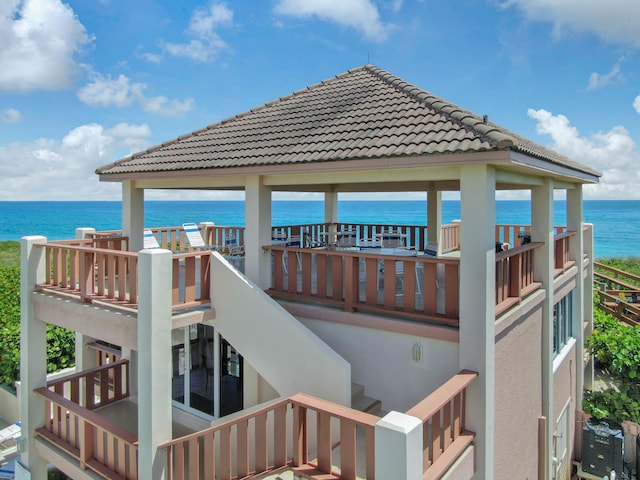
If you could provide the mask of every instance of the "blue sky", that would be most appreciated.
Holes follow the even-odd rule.
[[[600,185],[585,188],[585,199],[640,199],[640,2],[636,0],[268,0],[259,1],[91,0],[1,0],[0,11],[0,200],[67,200],[120,199],[119,184],[99,183],[94,171],[97,167],[257,106],[369,62],[423,88],[604,173]],[[196,198],[238,198],[236,194],[197,192]],[[167,198],[167,192],[151,192],[146,198]],[[193,193],[177,192],[169,198],[189,198]]]

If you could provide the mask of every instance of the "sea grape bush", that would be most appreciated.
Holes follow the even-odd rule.
[[[0,266],[0,383],[5,384],[13,388],[15,381],[19,380],[20,358],[20,268],[14,264],[7,266]],[[47,372],[53,372],[74,365],[75,345],[74,347],[75,337],[73,332],[53,325],[47,325]]]

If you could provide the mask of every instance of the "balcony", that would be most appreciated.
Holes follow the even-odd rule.
[[[167,479],[184,479],[214,478],[213,471],[222,479],[261,477],[268,473],[291,471],[303,478],[374,479],[376,469],[375,444],[377,440],[376,427],[379,417],[300,393],[287,398],[282,398],[218,420],[212,427],[177,438],[160,446],[167,451]],[[79,469],[92,471],[105,478],[138,479],[138,437],[131,429],[132,404],[135,411],[139,406],[129,401],[129,361],[118,359],[118,353],[93,344],[97,359],[106,364],[58,379],[34,391],[44,399],[45,422],[37,431],[38,437],[55,451],[62,452],[72,458]],[[438,479],[447,473],[457,459],[472,445],[474,433],[466,430],[464,420],[466,389],[478,375],[464,369],[406,413],[422,421],[423,469],[425,479]],[[115,422],[114,419],[129,418],[128,422]],[[49,461],[55,464],[57,457],[51,454]]]
[[[440,236],[442,254],[437,256],[424,255],[416,246],[425,244],[426,226],[373,225],[339,223],[280,226],[272,229],[274,238],[296,239],[293,245],[280,242],[264,246],[263,250],[272,252],[272,285],[268,292],[273,297],[304,302],[313,302],[341,308],[349,312],[360,311],[389,315],[414,321],[454,326],[458,325],[459,295],[459,224],[443,225]],[[106,303],[113,307],[135,311],[138,303],[137,253],[126,251],[129,239],[116,231],[95,233],[86,239],[50,242],[39,246],[44,249],[48,275],[38,288],[57,294],[69,295],[86,303]],[[531,242],[520,245],[517,240],[519,234],[527,234],[530,227],[517,225],[496,225],[496,242],[504,246],[506,250],[496,253],[496,317],[520,302],[541,286],[534,279],[533,267],[535,251],[543,243]],[[173,250],[172,304],[175,312],[210,306],[210,257],[201,251],[190,251],[181,227],[152,228],[162,248]],[[224,255],[229,251],[225,246],[232,237],[241,245],[244,238],[244,228],[208,225],[202,229],[205,241]],[[576,234],[557,226],[554,244],[554,272],[557,276],[576,263],[569,256],[570,239]],[[371,248],[372,240],[381,236],[390,231],[402,237],[405,248]],[[328,243],[326,239],[335,238],[348,233],[352,239],[349,246]],[[243,270],[243,258],[234,257],[231,262]]]

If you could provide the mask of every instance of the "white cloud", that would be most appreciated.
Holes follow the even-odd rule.
[[[49,90],[61,89],[70,87],[77,72],[75,57],[84,47],[93,41],[70,7],[59,0],[3,0],[0,4],[0,77],[0,90],[12,91]]]
[[[184,100],[170,99],[164,96],[150,97],[145,96],[144,92],[147,88],[146,83],[133,82],[126,76],[121,74],[113,80],[109,75],[105,76],[97,75],[95,79],[80,89],[77,94],[79,99],[88,105],[95,107],[107,107],[111,106],[124,107],[130,106],[136,103],[140,104],[144,110],[153,113],[165,115],[176,115],[192,110],[196,104],[190,97]]]
[[[620,64],[615,64],[609,73],[603,75],[596,72],[594,72],[590,75],[589,82],[587,89],[592,90],[603,88],[620,80],[624,77],[620,72]]]
[[[276,13],[299,18],[317,17],[322,20],[327,20],[349,28],[353,28],[363,34],[366,39],[377,41],[385,41],[388,35],[390,26],[382,23],[376,6],[369,0],[354,0],[350,1],[338,0],[326,0],[310,2],[306,0],[279,0],[275,7]],[[394,6],[402,4],[395,1]]]
[[[607,1],[595,0],[507,0],[497,2],[501,7],[518,6],[529,19],[553,22],[556,36],[561,36],[566,29],[576,31],[593,33],[607,41],[616,43],[631,44],[640,48],[640,3],[636,0],[611,0]]]
[[[588,137],[582,137],[577,128],[571,125],[568,118],[563,115],[555,115],[543,109],[538,110],[528,109],[528,116],[537,121],[537,133],[545,135],[549,135],[553,141],[551,148],[564,155],[576,161],[599,171],[603,174],[598,185],[585,186],[585,198],[594,199],[640,199],[640,191],[636,188],[640,177],[638,170],[640,163],[640,154],[635,143],[626,129],[622,126],[616,126],[607,132],[599,132]]]
[[[22,117],[21,113],[17,109],[9,108],[0,113],[0,121],[7,123],[17,123],[21,121]]]
[[[151,132],[147,124],[133,125],[122,123],[108,129],[98,124],[83,125],[69,131],[62,140],[40,139],[30,143],[15,143],[5,146],[0,146],[0,174],[3,178],[3,187],[0,191],[0,200],[73,200],[118,199],[121,191],[119,184],[99,182],[94,169],[124,156],[148,147]]]
[[[639,95],[634,99],[633,106],[636,111],[636,112],[640,114],[640,95]]]
[[[199,8],[195,10],[192,15],[187,33],[195,38],[187,43],[177,43],[161,42],[160,46],[163,50],[172,55],[184,57],[201,62],[210,62],[216,59],[222,51],[228,48],[228,46],[217,33],[218,28],[233,25],[233,12],[223,3],[212,1],[207,8]]]

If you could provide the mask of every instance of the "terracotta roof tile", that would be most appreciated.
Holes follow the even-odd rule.
[[[261,106],[154,147],[98,169],[100,175],[189,170],[197,169],[208,170],[252,165],[261,166],[288,163],[304,163],[415,155],[474,152],[510,148],[541,159],[594,175],[598,173],[444,100],[372,65],[365,65],[265,104]]]

